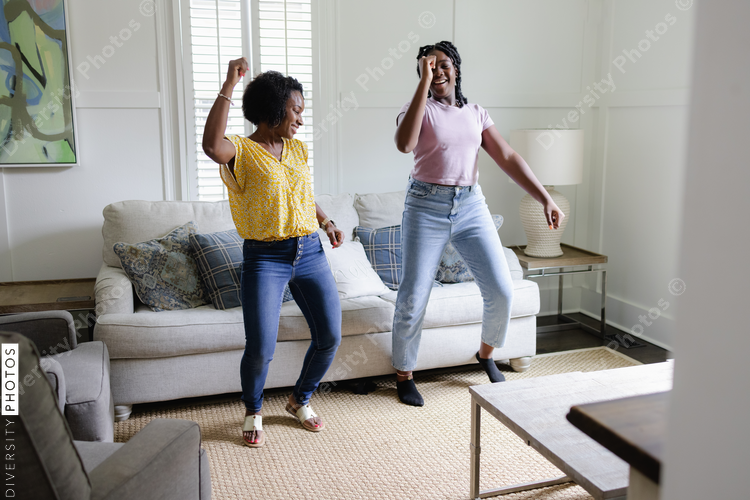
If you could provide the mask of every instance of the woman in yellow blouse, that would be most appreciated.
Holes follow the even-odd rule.
[[[316,229],[323,227],[334,248],[343,244],[344,235],[315,203],[307,164],[308,154],[306,144],[292,137],[303,124],[304,99],[302,86],[296,79],[271,71],[257,75],[244,91],[242,108],[245,118],[258,127],[250,137],[225,136],[231,93],[249,67],[245,57],[230,62],[226,81],[207,118],[203,139],[203,149],[208,156],[220,165],[221,176],[228,189],[232,215],[239,234],[244,239],[241,287],[246,344],[240,368],[245,414],[242,442],[251,447],[261,447],[265,441],[261,412],[264,385],[276,343],[283,291],[287,283],[311,330],[311,343],[304,360],[301,373],[285,409],[300,420],[305,429],[316,432],[324,430],[324,422],[310,408],[309,399],[330,366],[341,340],[341,311],[337,290]]]

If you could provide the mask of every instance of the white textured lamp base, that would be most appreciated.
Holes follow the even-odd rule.
[[[570,205],[567,199],[560,193],[554,190],[554,186],[545,186],[545,187],[555,203],[565,215],[558,229],[550,229],[544,214],[543,206],[528,194],[523,197],[520,204],[520,216],[527,238],[527,245],[524,251],[526,255],[534,257],[558,257],[564,255],[560,245],[562,236],[570,215]]]

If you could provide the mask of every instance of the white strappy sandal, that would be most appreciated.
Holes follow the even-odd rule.
[[[319,432],[325,429],[325,424],[321,419],[321,424],[317,426],[306,421],[317,416],[317,415],[312,409],[309,404],[304,405],[295,410],[293,405],[287,402],[286,411],[297,417],[305,429],[314,432]]]
[[[251,443],[246,440],[244,436],[244,432],[263,431],[262,422],[262,415],[250,415],[245,417],[243,428],[243,443],[247,446],[253,448],[258,448],[263,446],[265,441],[265,432],[256,435],[260,439],[255,443]]]

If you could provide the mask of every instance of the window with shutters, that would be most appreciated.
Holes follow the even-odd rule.
[[[186,172],[190,199],[204,201],[227,199],[227,192],[219,176],[218,166],[202,152],[202,137],[206,118],[226,77],[228,61],[244,56],[249,60],[252,70],[234,90],[229,115],[226,134],[249,135],[253,131],[252,126],[243,117],[241,107],[243,90],[252,76],[260,72],[274,70],[296,78],[304,86],[305,108],[303,116],[305,124],[294,137],[308,144],[310,170],[313,175],[313,77],[311,0],[189,0],[189,13],[183,13],[183,19],[190,28],[183,31],[183,44],[190,44],[183,52],[191,58],[186,67],[186,111],[188,123],[188,153],[189,164]]]

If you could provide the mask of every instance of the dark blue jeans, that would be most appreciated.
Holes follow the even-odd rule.
[[[306,236],[271,242],[244,240],[243,263],[241,278],[241,290],[246,342],[240,368],[243,400],[247,409],[254,412],[260,411],[263,403],[263,389],[276,344],[283,291],[287,283],[310,328],[311,344],[306,354],[300,376],[293,390],[294,399],[299,404],[307,404],[332,362],[341,340],[341,308],[336,286],[317,233]]]

